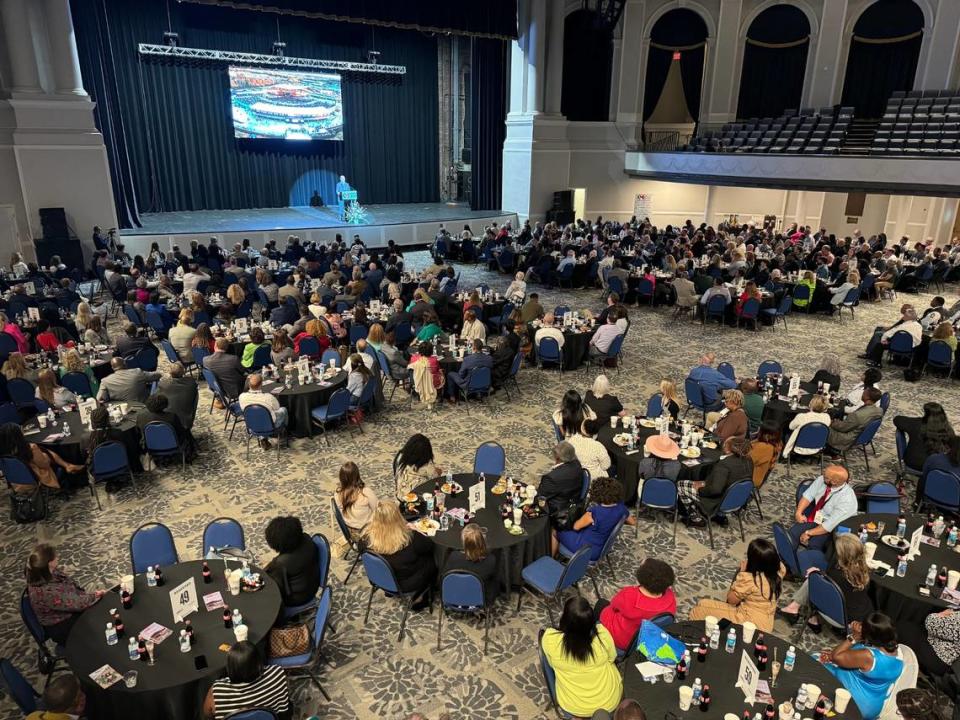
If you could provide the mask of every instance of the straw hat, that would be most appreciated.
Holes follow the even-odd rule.
[[[669,460],[676,460],[680,452],[679,445],[666,435],[655,434],[650,436],[645,440],[644,447],[650,454],[659,458]]]

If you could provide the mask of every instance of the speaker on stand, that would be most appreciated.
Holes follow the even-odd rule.
[[[49,266],[51,258],[56,255],[60,257],[62,262],[69,268],[84,269],[83,251],[79,240],[69,227],[64,208],[40,208],[39,213],[43,237],[34,241],[37,262],[42,266]]]

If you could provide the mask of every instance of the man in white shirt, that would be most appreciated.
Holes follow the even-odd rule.
[[[855,491],[849,483],[850,476],[847,469],[839,465],[828,465],[823,472],[805,491],[800,498],[795,514],[795,523],[789,532],[796,546],[803,545],[812,549],[820,549],[825,545],[838,525],[857,514],[858,510],[858,503]]]
[[[197,264],[190,264],[189,271],[183,275],[183,290],[184,294],[192,293],[197,291],[198,284],[203,281],[209,281],[209,276],[200,271]]]
[[[731,300],[731,297],[721,278],[716,278],[713,287],[707,289],[700,298],[700,304],[706,307],[712,297],[719,295],[723,297],[725,301],[725,304],[729,304]]]
[[[360,355],[363,363],[371,373],[376,373],[375,365],[375,361],[369,352],[366,351],[367,345],[367,341],[364,339],[359,339],[356,344],[356,354]],[[343,365],[343,370],[349,374],[352,370],[352,365],[351,360],[349,357]]]
[[[905,332],[909,334],[912,340],[912,347],[915,348],[921,344],[923,333],[923,329],[917,318],[916,310],[910,305],[906,305],[902,310],[902,319],[880,335],[879,342],[871,342],[872,347],[867,348],[868,364],[879,368],[884,353],[889,347],[890,342],[895,334],[899,332]]]
[[[262,375],[254,374],[248,377],[248,390],[240,394],[238,400],[241,410],[251,405],[261,405],[270,411],[275,427],[280,428],[286,426],[288,417],[287,408],[281,407],[276,396],[262,391]],[[270,447],[270,440],[262,437],[260,445],[266,448]]]
[[[543,319],[543,326],[536,331],[534,338],[534,343],[538,348],[543,338],[548,337],[556,340],[559,348],[562,348],[564,344],[564,337],[561,330],[553,326],[555,316],[551,313],[546,313]]]

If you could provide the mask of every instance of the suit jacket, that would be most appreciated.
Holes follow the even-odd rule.
[[[132,338],[124,333],[116,339],[116,348],[113,354],[118,357],[128,357],[135,354],[146,347],[156,350],[149,338],[145,336],[136,336]]]
[[[708,516],[712,516],[720,504],[724,492],[735,483],[741,480],[752,480],[753,468],[753,462],[750,457],[740,457],[732,455],[721,460],[715,465],[707,479],[705,485],[699,492],[702,507]]]
[[[198,402],[198,385],[193,379],[186,377],[175,378],[170,376],[163,376],[159,382],[159,390],[169,401],[168,412],[173,414],[181,420],[185,428],[191,429],[194,423]]]
[[[152,422],[164,422],[170,425],[175,431],[177,438],[180,442],[191,438],[190,432],[186,429],[178,416],[170,412],[155,413],[145,408],[137,412],[137,425],[142,434],[146,425]]]
[[[242,391],[245,383],[245,374],[239,358],[230,353],[217,351],[204,359],[204,367],[213,373],[228,399],[235,400]]]
[[[576,460],[559,464],[542,476],[538,489],[538,494],[546,498],[551,515],[565,508],[570,501],[578,497],[582,489],[583,471],[580,461]]]
[[[384,330],[389,331],[394,329],[399,325],[412,323],[413,318],[412,314],[404,310],[395,313],[389,318]]]
[[[476,368],[484,367],[493,369],[493,359],[490,355],[483,353],[472,353],[465,356],[462,362],[460,370],[454,375],[458,385],[465,386],[471,371]]]
[[[828,444],[836,450],[843,451],[853,445],[857,437],[869,422],[882,416],[882,411],[878,404],[865,405],[853,412],[848,414],[842,419],[834,420],[830,427],[828,439]]]
[[[101,380],[96,399],[101,402],[113,401],[134,402],[143,403],[149,395],[150,385],[161,377],[160,372],[145,372],[138,368],[126,368],[114,372]]]

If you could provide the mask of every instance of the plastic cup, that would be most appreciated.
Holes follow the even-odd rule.
[[[42,414],[37,417],[40,429],[45,429],[47,426],[47,416]]]
[[[690,709],[693,697],[693,688],[690,686],[680,686],[678,689],[680,710],[685,712]]]
[[[948,577],[947,584],[948,588],[952,590],[956,590],[960,581],[960,572],[951,570],[952,571],[948,571]]]
[[[125,590],[131,595],[134,593],[135,584],[133,575],[128,574],[121,576],[120,581],[120,586],[121,592]]]
[[[813,709],[816,705],[820,698],[821,692],[821,688],[814,684],[808,682],[807,687],[808,697],[807,695],[806,709]]]
[[[611,428],[615,428],[617,425],[617,416],[611,416],[610,420],[610,424]]]
[[[232,596],[236,596],[240,594],[240,580],[232,575],[229,579],[229,591]]]
[[[753,642],[754,635],[757,629],[756,625],[749,621],[743,623],[742,637],[744,645]]]
[[[434,498],[433,494],[429,492],[422,493],[422,498],[426,506],[427,512],[432,512],[434,505]]]
[[[238,642],[246,641],[248,638],[248,634],[249,630],[247,624],[243,624],[239,625],[235,625],[233,629],[236,640]]]
[[[872,542],[867,542],[864,546],[864,550],[865,560],[868,562],[872,560],[876,552],[877,547],[876,543]]]
[[[841,714],[845,712],[851,697],[851,693],[844,688],[837,688],[835,692],[834,704],[834,708],[836,712]]]
[[[713,616],[709,615],[705,617],[705,625],[706,635],[708,636],[712,633],[714,628],[718,627],[719,619]]]
[[[133,688],[137,686],[138,672],[135,670],[125,672],[123,678],[126,688]]]

